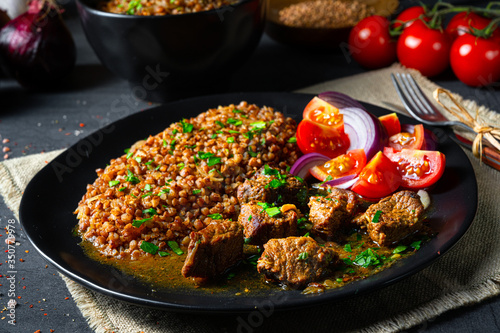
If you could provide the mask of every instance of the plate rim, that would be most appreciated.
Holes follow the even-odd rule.
[[[30,189],[37,180],[51,165],[55,161],[62,158],[69,151],[76,148],[79,143],[111,126],[115,126],[135,118],[139,114],[147,114],[157,112],[163,109],[197,101],[230,98],[237,100],[248,100],[243,96],[260,96],[256,99],[286,98],[291,96],[308,97],[313,98],[316,94],[287,92],[238,92],[236,93],[225,93],[187,98],[164,104],[142,111],[135,112],[122,118],[118,119],[82,138],[62,152],[40,170],[30,181],[24,191],[19,208],[19,221],[28,239],[42,257],[56,267],[59,272],[83,286],[100,293],[129,303],[179,312],[202,313],[244,313],[255,310],[255,306],[246,305],[242,306],[234,305],[230,308],[226,306],[215,306],[211,308],[182,304],[176,304],[165,301],[143,298],[109,289],[88,280],[88,277],[82,277],[76,272],[69,270],[61,265],[57,260],[46,254],[36,241],[34,236],[27,231],[31,228],[25,223],[26,210]],[[439,252],[435,252],[417,265],[401,274],[377,283],[359,284],[359,280],[349,284],[356,284],[360,286],[354,293],[351,289],[338,288],[333,291],[326,291],[323,295],[334,292],[335,296],[328,295],[324,297],[305,297],[300,300],[290,301],[275,307],[276,311],[313,306],[342,300],[347,297],[362,295],[383,288],[400,281],[420,271],[431,264],[438,258],[453,248],[465,234],[473,222],[476,214],[478,203],[477,182],[471,162],[465,153],[460,149],[467,162],[466,168],[471,170],[473,178],[474,210],[465,226],[461,225],[459,232],[454,234]],[[385,108],[370,103],[360,102],[365,106],[394,112]],[[406,120],[417,123],[414,119],[397,113]],[[436,129],[435,127],[424,125],[425,128]],[[453,146],[459,147],[456,143],[452,142]],[[379,276],[386,270],[373,276]],[[206,111],[201,109],[198,113]]]

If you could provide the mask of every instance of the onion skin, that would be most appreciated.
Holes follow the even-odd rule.
[[[7,23],[0,32],[0,55],[8,73],[16,79],[23,86],[30,89],[44,89],[52,87],[60,83],[72,70],[76,61],[76,49],[74,41],[69,31],[61,18],[59,9],[44,0],[33,0],[30,4],[28,11]]]
[[[304,179],[310,174],[309,169],[315,166],[320,165],[330,160],[330,158],[324,155],[317,153],[311,153],[301,156],[294,164],[290,170],[290,174],[297,176]]]

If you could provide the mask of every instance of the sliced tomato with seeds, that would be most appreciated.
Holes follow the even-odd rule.
[[[424,143],[424,128],[422,124],[413,126],[413,133],[409,132],[402,132],[395,134],[390,137],[388,141],[388,145],[398,151],[400,151],[403,149],[421,149]]]
[[[446,162],[445,155],[438,151],[431,151],[408,149],[404,149],[399,152],[387,146],[384,150],[384,155],[397,164],[397,168],[402,178],[401,186],[410,189],[419,189],[429,187],[434,184],[440,179],[444,172]]]
[[[299,124],[297,128],[296,139],[297,137],[297,143],[300,149],[304,154],[316,152],[332,158],[345,154],[350,144],[349,140],[343,129],[343,123],[336,126],[331,125],[331,126],[322,124],[308,119],[303,119]]]
[[[393,113],[385,115],[379,117],[379,119],[382,124],[385,128],[389,137],[390,137],[401,132],[401,124],[398,117],[396,113]]]
[[[339,109],[330,104],[323,100],[315,96],[308,104],[305,108],[303,112],[303,119],[308,119],[314,122],[320,123],[324,125],[333,126],[342,126],[343,131],[343,115],[339,113]]]
[[[309,170],[312,176],[321,181],[325,181],[330,176],[330,180],[332,180],[351,175],[358,175],[366,164],[366,155],[363,149],[355,149],[348,152],[328,161],[321,165],[313,167]]]
[[[350,188],[355,192],[367,198],[379,198],[387,196],[399,188],[401,181],[401,177],[395,163],[394,163],[380,151],[367,163],[360,173],[358,181]]]

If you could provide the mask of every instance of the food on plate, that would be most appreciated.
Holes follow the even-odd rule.
[[[228,218],[236,219],[239,212],[237,187],[264,165],[284,170],[298,159],[300,152],[291,138],[295,138],[296,122],[267,107],[259,107],[243,102],[238,105],[221,106],[202,113],[196,117],[175,122],[163,131],[132,146],[124,155],[112,160],[106,168],[97,170],[98,177],[88,188],[76,210],[78,221],[78,232],[84,240],[91,242],[104,255],[137,258],[146,254],[139,246],[145,241],[155,244],[162,251],[167,248],[167,241],[176,241],[182,245],[188,245],[190,232],[201,230],[215,219]]]
[[[235,0],[207,0],[203,1],[195,0],[177,0],[173,1],[153,0],[107,0],[101,2],[99,5],[99,9],[107,12],[113,13],[130,15],[151,16],[176,15],[181,14],[198,12],[212,10],[238,2]]]
[[[203,280],[217,278],[230,268],[239,262],[243,256],[243,232],[240,224],[229,220],[215,220],[206,227],[199,231],[193,231],[190,235],[190,242],[188,248],[188,253],[182,269],[182,275],[185,277],[194,277]]]
[[[280,281],[282,283],[295,289],[302,288],[313,282],[318,281],[330,274],[338,263],[338,255],[333,249],[320,246],[312,237],[290,237],[279,239],[272,239],[264,245],[264,251],[259,259],[257,263],[257,270],[261,273],[265,274],[267,278]]]
[[[382,122],[349,97],[338,93],[328,92],[312,100],[306,107],[303,115],[306,120],[335,128],[338,135],[338,119],[347,119],[349,128],[368,132],[362,135],[346,131],[346,154],[331,158],[315,153],[301,155],[296,122],[269,107],[261,107],[243,102],[237,105],[221,106],[172,124],[162,132],[136,143],[120,157],[111,160],[106,168],[97,170],[97,179],[89,185],[75,212],[78,220],[77,230],[89,255],[154,283],[163,279],[170,286],[208,287],[213,290],[230,283],[245,291],[276,287],[302,289],[304,293],[322,292],[377,273],[414,252],[433,233],[426,225],[426,212],[431,200],[427,192],[406,190],[393,193],[402,186],[411,189],[422,189],[435,182],[444,168],[444,155],[438,152],[409,149],[396,150],[389,146],[387,132]],[[311,184],[307,180],[320,175],[322,184]],[[417,134],[416,127],[402,125],[401,129]],[[368,162],[366,151],[371,154]]]

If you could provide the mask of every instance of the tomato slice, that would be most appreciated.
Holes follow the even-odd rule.
[[[308,119],[314,122],[318,122],[324,125],[335,126],[342,125],[342,131],[343,129],[343,115],[339,113],[339,109],[330,104],[323,100],[315,96],[308,104],[305,108],[303,112],[303,119]]]
[[[403,149],[421,149],[424,142],[424,128],[422,124],[414,126],[414,133],[406,132],[401,132],[390,136],[389,140],[388,145],[398,151],[400,151]]]
[[[355,149],[348,152],[326,162],[322,165],[316,166],[309,170],[312,176],[321,181],[325,181],[330,176],[332,180],[351,175],[358,175],[366,164],[366,155],[363,149]]]
[[[445,155],[437,151],[431,151],[408,149],[404,149],[399,152],[387,146],[384,150],[384,154],[392,161],[397,164],[397,168],[402,178],[401,186],[410,189],[419,189],[429,187],[438,181],[444,172],[446,159],[445,160]]]
[[[387,196],[396,190],[400,185],[401,181],[401,177],[398,171],[395,163],[394,163],[380,151],[368,162],[368,163],[361,171],[358,181],[350,188],[355,192],[367,198],[379,198]]]
[[[379,119],[382,124],[385,128],[389,137],[390,137],[401,132],[401,125],[398,117],[396,113],[393,113],[385,115],[379,117]]]
[[[307,119],[303,119],[299,124],[297,128],[296,139],[297,137],[297,143],[300,149],[304,154],[316,152],[332,158],[334,158],[340,155],[345,154],[350,144],[349,140],[343,129],[343,124],[336,126],[329,126]]]

